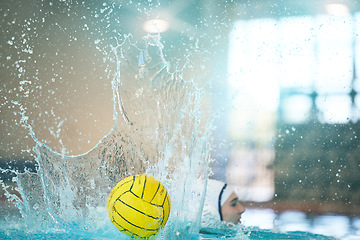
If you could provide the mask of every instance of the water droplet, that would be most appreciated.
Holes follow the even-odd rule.
[[[36,202],[33,206],[33,209],[36,210],[39,208],[39,204],[37,203]]]

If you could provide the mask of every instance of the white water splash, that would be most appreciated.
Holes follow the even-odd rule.
[[[130,37],[126,37],[124,42],[112,48],[117,69],[112,78],[115,123],[111,131],[90,151],[81,155],[69,156],[55,152],[36,138],[36,134],[29,123],[26,111],[18,101],[17,105],[21,108],[22,124],[29,132],[35,142],[36,161],[38,167],[36,172],[17,173],[16,181],[20,198],[8,192],[8,198],[15,202],[22,215],[26,228],[35,231],[62,231],[69,232],[80,229],[86,232],[99,232],[103,235],[116,233],[105,211],[108,195],[117,182],[130,175],[145,173],[150,174],[161,181],[169,191],[172,203],[169,221],[162,234],[168,237],[179,237],[199,231],[205,180],[208,173],[209,147],[209,131],[200,126],[202,92],[192,80],[183,80],[181,71],[169,73],[169,65],[164,58],[159,36],[148,35],[144,39],[144,48],[139,47],[132,43]]]

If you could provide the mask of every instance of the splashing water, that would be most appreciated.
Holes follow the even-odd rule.
[[[75,228],[91,232],[115,232],[104,209],[110,192],[117,182],[130,175],[147,173],[162,181],[169,191],[172,201],[172,211],[170,216],[168,233],[177,235],[187,232],[198,232],[202,206],[205,180],[207,176],[208,148],[208,132],[200,127],[201,113],[201,100],[202,92],[193,81],[183,80],[181,71],[169,72],[169,65],[164,59],[159,35],[144,37],[144,47],[140,48],[131,42],[130,37],[126,37],[123,43],[112,47],[113,58],[116,62],[117,69],[112,79],[115,124],[112,129],[95,147],[85,154],[73,156],[57,153],[36,138],[36,134],[27,120],[26,111],[22,109],[22,124],[28,129],[36,144],[35,151],[37,155],[36,160],[38,168],[36,172],[25,171],[24,173],[18,173],[15,179],[20,196],[7,192],[8,199],[14,200],[23,218],[25,228],[35,231],[71,231]]]
[[[210,123],[206,123],[202,115],[202,90],[193,79],[186,80],[183,76],[183,69],[170,71],[170,64],[166,61],[159,35],[148,35],[136,43],[134,39],[139,39],[138,28],[126,27],[123,21],[127,19],[129,10],[134,10],[133,15],[147,16],[157,6],[149,2],[142,4],[122,3],[88,3],[77,1],[22,1],[19,9],[9,2],[3,5],[7,30],[4,35],[7,45],[5,53],[15,79],[11,84],[17,84],[5,97],[7,104],[21,120],[15,123],[23,127],[34,146],[33,151],[23,148],[24,152],[33,152],[36,169],[27,169],[23,172],[5,167],[1,172],[13,174],[12,181],[0,181],[9,202],[14,203],[22,218],[12,226],[27,233],[56,232],[66,233],[82,230],[84,234],[96,234],[100,236],[122,236],[111,223],[105,208],[110,191],[120,180],[130,175],[144,173],[152,175],[163,183],[168,190],[172,201],[172,211],[166,228],[162,234],[178,236],[199,231],[204,187],[208,172]],[[72,116],[60,116],[62,105],[77,108],[79,113],[88,114],[86,106],[66,101],[66,96],[73,91],[73,85],[82,84],[84,89],[90,84],[111,85],[114,123],[111,129],[91,150],[79,155],[70,155],[65,146],[81,144],[69,141],[62,130]],[[96,83],[83,81],[90,75],[95,75]],[[81,65],[88,58],[96,58],[93,63]],[[101,71],[105,72],[108,83],[104,83]],[[125,32],[130,32],[137,37],[125,36]],[[71,134],[78,136],[80,131],[75,129]],[[51,142],[57,142],[61,147],[52,146]]]

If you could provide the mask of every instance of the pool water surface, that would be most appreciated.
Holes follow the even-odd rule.
[[[241,232],[217,230],[205,233],[203,232],[197,234],[185,232],[178,233],[173,229],[169,230],[165,228],[156,239],[196,239],[200,240],[205,239],[300,239],[304,240],[317,239],[331,239],[360,240],[360,218],[336,215],[332,214],[320,215],[310,215],[297,211],[285,211],[277,214],[271,209],[247,209],[242,218],[242,225]],[[52,229],[44,230],[24,228],[21,224],[21,221],[13,217],[11,220],[1,219],[0,239],[132,239],[120,233],[105,219],[98,230],[90,229],[85,229],[75,224],[71,225],[67,230],[61,229]],[[167,226],[171,228],[171,225]]]

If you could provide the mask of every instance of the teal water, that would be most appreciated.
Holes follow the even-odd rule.
[[[249,239],[247,240],[256,239],[264,239],[269,240],[274,239],[297,239],[310,240],[314,239],[323,240],[329,240],[337,238],[322,235],[305,232],[298,231],[294,231],[285,233],[280,233],[267,230],[252,228],[244,229],[241,235],[234,233],[225,232],[211,233],[187,233],[179,235],[171,236],[161,236],[156,239],[187,239],[191,240],[212,239]],[[119,234],[108,235],[97,233],[92,233],[83,231],[75,230],[71,232],[67,233],[61,232],[33,232],[26,230],[22,230],[8,229],[0,233],[0,239],[105,239],[133,239],[127,236]]]
[[[45,234],[39,233],[30,234],[22,232],[14,231],[8,231],[8,232],[0,234],[1,239],[80,239],[78,240],[87,239],[124,239],[122,238],[118,238],[113,236],[109,237],[89,235],[84,234],[80,233],[46,233]],[[280,234],[268,232],[258,231],[260,232],[254,232],[250,234],[249,239],[301,239],[305,240],[309,239],[335,239],[333,238],[327,237],[320,235],[313,234],[304,232],[297,232],[284,234]],[[186,236],[186,239],[193,240],[225,238],[228,239],[239,239],[237,238],[225,237],[216,235],[196,234],[194,235],[190,235]]]

